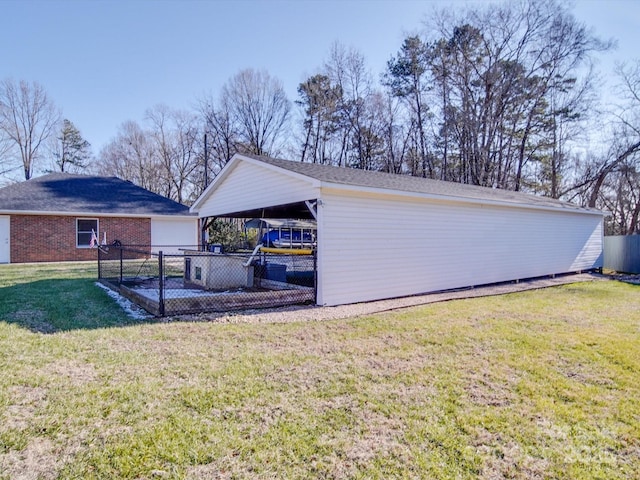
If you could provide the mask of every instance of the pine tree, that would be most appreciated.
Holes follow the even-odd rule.
[[[64,118],[61,130],[56,138],[56,144],[53,153],[56,169],[62,172],[78,171],[87,167],[91,158],[91,146],[89,142],[83,138],[80,132],[70,120]]]

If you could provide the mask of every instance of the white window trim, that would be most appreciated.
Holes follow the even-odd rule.
[[[75,235],[76,239],[76,248],[81,249],[87,249],[92,248],[88,245],[90,244],[84,245],[79,245],[78,242],[78,234],[81,233],[89,233],[84,231],[80,232],[78,229],[78,221],[84,220],[95,221],[96,223],[96,238],[100,239],[99,238],[99,218],[77,217],[76,220],[76,231]]]

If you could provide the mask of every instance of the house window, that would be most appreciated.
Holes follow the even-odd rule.
[[[98,219],[76,219],[76,230],[77,248],[89,248],[91,241],[93,232],[98,239]]]

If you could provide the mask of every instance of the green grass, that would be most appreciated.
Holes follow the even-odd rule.
[[[51,263],[32,265],[0,265],[0,319],[9,323],[15,323],[36,332],[47,333],[77,329],[86,329],[128,325],[134,323],[121,309],[114,308],[112,300],[100,289],[95,286],[97,275],[96,264],[92,262],[57,264]]]
[[[614,282],[584,283],[502,296],[449,302],[351,320],[264,325],[179,322],[136,323],[127,319],[105,293],[93,285],[95,275],[87,265],[70,266],[0,266],[0,478],[219,478],[428,478],[441,479],[510,478],[623,479],[640,477],[640,287]],[[32,327],[42,322],[52,326],[47,330]]]

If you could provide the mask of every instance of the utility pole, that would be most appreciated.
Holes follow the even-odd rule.
[[[204,189],[206,189],[208,185],[208,157],[207,138],[207,134],[205,130],[204,137]]]
[[[207,189],[208,183],[208,155],[207,138],[207,134],[205,130],[204,137],[204,186],[203,191]],[[206,249],[206,238],[207,220],[206,218],[199,222],[201,227],[200,232],[200,237],[201,247],[204,252]]]

